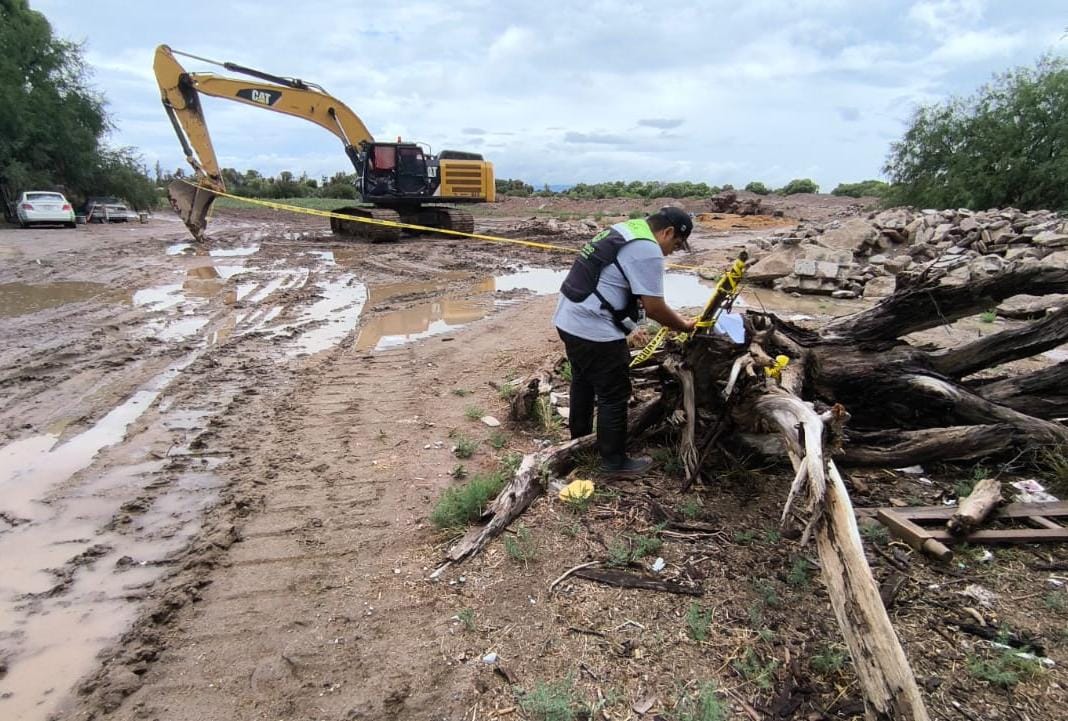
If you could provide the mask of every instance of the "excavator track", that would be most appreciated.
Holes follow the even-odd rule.
[[[346,220],[330,217],[330,223],[332,232],[337,235],[347,236],[374,243],[391,242],[399,241],[402,228]],[[366,218],[394,222],[402,222],[401,216],[396,210],[381,208],[344,207],[336,210],[335,213],[361,218]]]
[[[401,211],[402,222],[445,230],[467,233],[474,233],[474,219],[471,213],[461,209],[442,206],[424,206],[408,211]]]

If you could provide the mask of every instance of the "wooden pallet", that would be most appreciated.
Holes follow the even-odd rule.
[[[964,536],[952,536],[944,525],[957,510],[957,506],[934,506],[857,509],[857,515],[876,518],[896,536],[915,549],[929,554],[941,560],[952,558],[952,551],[944,544],[959,542],[990,544],[1009,543],[1031,543],[1068,542],[1068,528],[1052,519],[1068,517],[1068,502],[1049,503],[1015,503],[1006,505],[994,511],[987,519],[987,523],[1006,520],[1032,524],[1030,528],[1005,528],[976,530]],[[924,528],[921,523],[939,523],[937,528]]]

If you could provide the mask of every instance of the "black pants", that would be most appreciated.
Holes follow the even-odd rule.
[[[594,404],[597,408],[597,440],[600,453],[605,464],[611,468],[624,462],[627,437],[627,406],[631,391],[629,367],[630,356],[626,340],[603,342],[589,341],[570,334],[558,328],[558,332],[564,343],[572,373],[569,424],[572,439],[592,433]]]

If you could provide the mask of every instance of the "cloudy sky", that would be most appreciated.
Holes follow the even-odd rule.
[[[517,177],[537,184],[613,180],[690,180],[741,186],[753,179],[777,186],[794,177],[812,177],[827,191],[836,184],[878,176],[890,142],[900,137],[915,105],[972,92],[995,73],[1033,62],[1045,52],[1068,56],[1068,6],[1061,0],[921,0],[909,3],[886,0],[685,0],[637,1],[423,0],[181,1],[129,3],[125,0],[31,0],[31,7],[46,14],[59,36],[83,42],[95,86],[106,95],[115,125],[111,143],[138,147],[149,165],[185,166],[181,151],[161,107],[151,65],[155,46],[162,43],[195,54],[316,82],[354,109],[379,140],[401,137],[443,148],[478,151],[494,162],[498,178]],[[306,122],[209,97],[204,104],[221,164],[271,174],[285,169],[315,177],[351,168],[335,137]],[[189,60],[190,71],[226,71]]]

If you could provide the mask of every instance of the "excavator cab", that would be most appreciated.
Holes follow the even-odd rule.
[[[433,195],[437,184],[433,182],[428,171],[427,159],[422,148],[414,143],[365,143],[361,154],[364,159],[361,190],[364,197],[383,199],[425,198]]]

